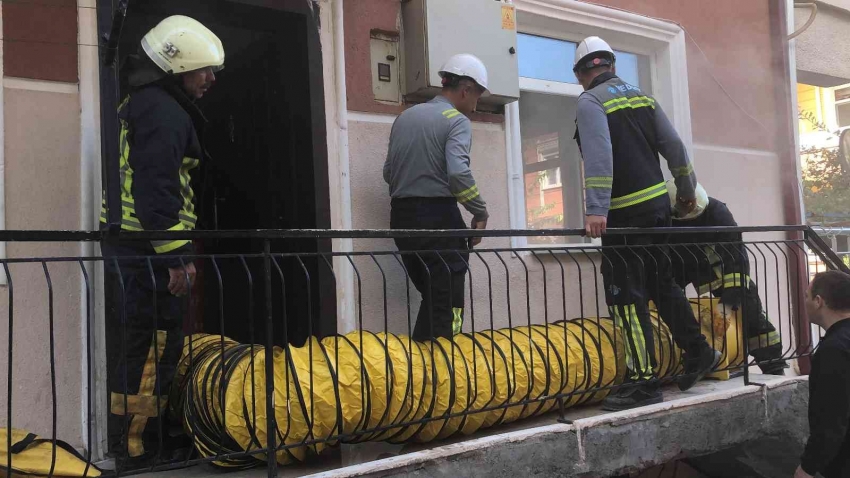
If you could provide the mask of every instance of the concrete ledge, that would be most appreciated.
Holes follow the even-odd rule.
[[[832,6],[826,5],[822,2],[817,2],[819,7],[817,16],[813,24],[796,39],[796,50],[798,82],[824,87],[835,87],[850,82],[850,36],[846,35],[850,27],[850,11]],[[799,27],[810,17],[810,10],[801,8],[794,9],[795,23]]]
[[[545,475],[592,477],[604,477],[643,469],[675,459],[704,455],[770,436],[803,442],[807,433],[806,412],[808,400],[808,382],[806,378],[765,378],[765,386],[738,386],[697,394],[672,394],[672,400],[636,410],[608,414],[576,420],[572,425],[556,424],[485,437],[312,475],[316,478],[334,478],[396,476],[439,477],[474,476],[480,477]]]

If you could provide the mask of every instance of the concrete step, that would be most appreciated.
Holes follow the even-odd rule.
[[[765,386],[744,386],[742,378],[725,381],[705,380],[687,392],[666,387],[664,403],[624,412],[608,413],[595,406],[567,410],[567,417],[573,424],[557,423],[557,413],[492,429],[479,434],[436,443],[399,446],[380,444],[344,445],[320,457],[310,464],[280,468],[280,477],[309,476],[315,478],[339,478],[403,476],[420,477],[476,477],[573,476],[585,478],[638,474],[648,469],[678,460],[707,456],[755,443],[783,442],[801,448],[807,434],[808,382],[806,378],[752,375],[751,380]],[[771,457],[768,445],[754,448],[750,445],[749,455],[740,450],[715,456],[719,463],[737,466],[740,474],[715,475],[758,478],[781,475],[753,474],[771,472],[765,465],[755,466],[756,457],[785,470],[800,454],[785,450],[786,465]],[[192,478],[218,474],[205,465],[189,469],[148,476]],[[258,478],[266,476],[266,469],[259,469],[227,474],[227,478]],[[700,465],[712,460],[689,462],[700,473],[712,478],[715,468],[700,470]]]

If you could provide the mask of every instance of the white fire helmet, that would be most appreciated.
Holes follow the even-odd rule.
[[[210,67],[215,71],[221,70],[224,65],[224,48],[219,38],[211,31],[198,21],[186,16],[175,15],[166,18],[148,32],[141,41],[141,45],[145,53],[160,69],[169,74],[179,74]]]
[[[444,78],[446,74],[451,74],[470,78],[485,90],[482,96],[489,96],[487,69],[484,64],[479,58],[474,55],[466,53],[451,56],[440,69],[438,73],[441,78]]]
[[[693,210],[689,213],[683,216],[679,216],[677,196],[677,188],[673,179],[669,179],[666,184],[671,205],[672,214],[674,220],[681,220],[683,221],[695,219],[701,215],[705,210],[708,204],[709,199],[706,191],[701,184],[698,183],[695,190],[696,196],[696,204]]]
[[[597,66],[612,65],[615,60],[615,55],[613,50],[608,43],[596,36],[592,36],[584,39],[577,47],[575,53],[573,71],[576,72],[582,68],[592,68]],[[610,60],[603,57],[610,55]]]

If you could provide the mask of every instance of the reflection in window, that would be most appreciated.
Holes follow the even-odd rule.
[[[846,127],[850,127],[850,102],[845,103],[836,105],[836,110],[837,120],[838,126],[842,128]]]
[[[571,228],[583,228],[583,179],[581,169],[581,160],[573,137],[575,129],[574,121],[568,120],[575,117],[576,98],[528,92],[522,92],[519,103],[522,141],[524,181],[525,186],[526,225],[530,229]],[[583,242],[582,238],[529,238],[529,244],[545,244],[562,243],[566,241]]]
[[[561,182],[560,173],[560,167],[551,169],[541,172],[543,185],[543,189],[548,189],[562,186]]]
[[[846,127],[850,127],[850,87],[841,88],[834,91],[836,104],[836,118],[838,126],[842,128]]]

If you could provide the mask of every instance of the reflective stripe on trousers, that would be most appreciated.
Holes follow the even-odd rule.
[[[615,324],[620,328],[625,350],[626,363],[630,375],[629,378],[633,380],[650,379],[653,374],[653,368],[650,360],[642,327],[634,304],[624,306],[612,306],[608,308],[615,319]]]

